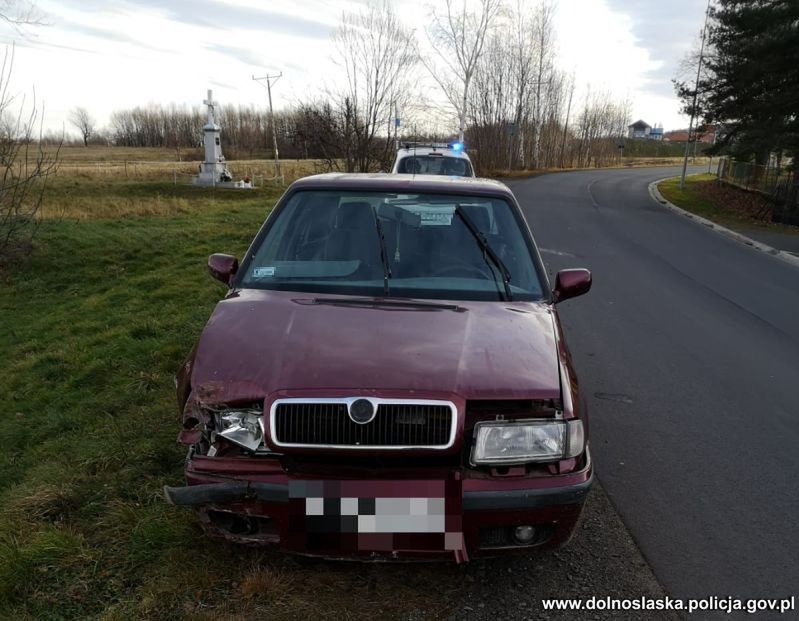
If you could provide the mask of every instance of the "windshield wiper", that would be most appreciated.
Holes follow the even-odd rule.
[[[491,247],[484,235],[476,226],[472,220],[461,207],[464,207],[460,204],[455,207],[455,213],[459,216],[466,226],[469,231],[477,242],[483,253],[491,259],[498,269],[502,276],[502,280],[504,287],[506,301],[512,301],[513,298],[510,286],[511,275],[505,264]],[[492,275],[494,274],[492,269]]]
[[[383,228],[376,210],[374,206],[371,207],[375,222],[376,229],[378,234],[380,245],[381,263],[382,261],[384,280],[384,295],[389,296],[389,278],[391,278],[391,271],[388,259]]]

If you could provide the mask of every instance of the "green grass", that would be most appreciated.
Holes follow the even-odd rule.
[[[61,201],[68,216],[71,207],[112,202],[118,197],[156,204],[165,201],[183,201],[181,212],[162,216],[84,219],[67,218],[43,222],[31,261],[7,275],[0,289],[0,391],[5,406],[0,422],[3,449],[0,453],[0,615],[28,615],[35,618],[78,618],[133,605],[123,595],[147,586],[152,569],[162,567],[167,557],[195,555],[198,531],[191,513],[174,511],[161,500],[160,489],[165,482],[180,482],[183,452],[175,443],[178,422],[172,378],[223,290],[206,275],[205,258],[214,250],[241,255],[275,199],[276,191],[247,192],[213,191],[154,184],[119,184],[113,188],[85,181],[81,187],[54,186],[47,202]]]
[[[47,209],[65,217],[43,220],[31,260],[0,278],[0,439],[0,619],[142,619],[357,618],[368,614],[386,618],[404,617],[418,609],[435,618],[454,602],[461,576],[456,568],[367,566],[356,564],[304,563],[272,551],[237,546],[206,539],[193,512],[165,504],[161,486],[182,483],[185,452],[175,441],[180,426],[172,377],[194,343],[224,288],[207,275],[206,255],[219,251],[241,256],[281,190],[275,189],[236,192],[121,180],[57,179],[47,198]],[[133,200],[141,210],[118,210],[114,204]],[[162,208],[178,200],[180,209]],[[428,589],[434,579],[440,588]]]
[[[241,254],[275,195],[207,191],[192,202],[190,212],[174,217],[45,221],[31,262],[10,275],[0,294],[0,357],[2,361],[0,393],[6,397],[0,432],[5,445],[0,458],[0,606],[38,618],[76,617],[102,611],[128,585],[144,581],[149,565],[182,548],[190,549],[197,532],[189,514],[171,512],[158,497],[163,482],[180,480],[182,453],[174,443],[177,418],[171,378],[201,328],[221,290],[204,273],[204,256],[216,250]],[[164,195],[165,187],[138,188],[134,194]]]
[[[714,201],[704,196],[698,192],[700,184],[717,179],[714,174],[699,174],[686,177],[685,188],[679,189],[679,177],[670,178],[658,184],[658,189],[666,200],[690,212],[712,220],[728,217],[723,208]]]
[[[679,177],[670,178],[659,183],[657,188],[665,199],[683,209],[697,215],[732,229],[740,228],[761,229],[771,232],[791,234],[799,234],[799,227],[775,223],[758,216],[762,207],[767,206],[767,200],[764,196],[725,184],[718,185],[715,174],[699,174],[686,177],[685,188],[679,189]]]

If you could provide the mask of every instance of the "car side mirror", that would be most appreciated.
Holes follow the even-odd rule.
[[[585,294],[590,290],[592,283],[592,276],[589,270],[582,268],[576,268],[574,269],[565,269],[558,272],[556,278],[555,287],[553,291],[555,303]]]
[[[227,285],[230,284],[238,269],[238,259],[233,256],[225,254],[216,253],[209,256],[208,261],[208,269],[211,276]]]

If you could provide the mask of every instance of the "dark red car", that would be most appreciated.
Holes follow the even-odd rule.
[[[229,287],[175,381],[184,424],[177,440],[188,446],[185,487],[166,487],[166,496],[172,504],[197,507],[207,532],[240,542],[278,544],[287,551],[330,557],[447,557],[459,560],[564,543],[573,532],[594,475],[587,442],[587,419],[555,308],[557,302],[587,292],[591,284],[590,272],[580,269],[561,271],[552,290],[533,239],[512,192],[501,183],[487,180],[395,175],[330,175],[308,177],[292,184],[259,231],[241,264],[232,256],[216,254],[209,258],[210,273]]]

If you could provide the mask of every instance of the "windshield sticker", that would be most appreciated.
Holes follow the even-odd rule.
[[[454,207],[431,207],[419,205],[402,206],[407,210],[420,216],[420,226],[448,226],[452,224],[452,219],[454,212]]]
[[[253,269],[252,274],[253,277],[256,278],[271,277],[275,275],[275,267],[258,267]]]

